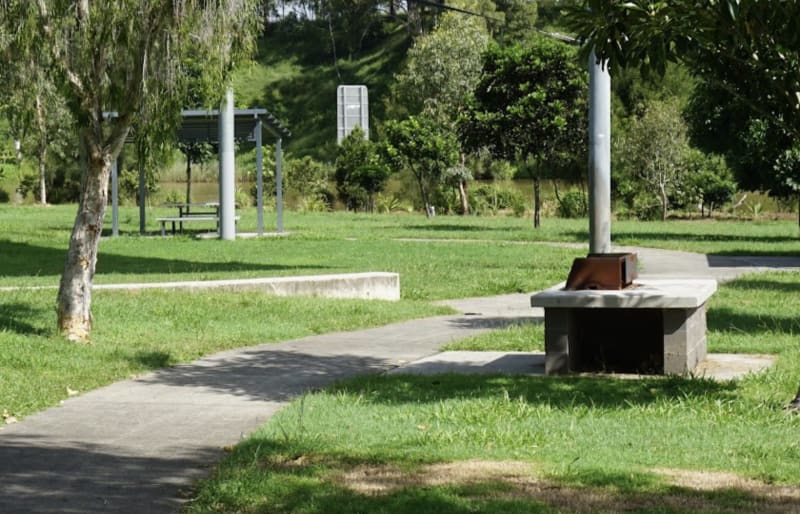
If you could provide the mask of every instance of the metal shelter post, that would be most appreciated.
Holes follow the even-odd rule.
[[[256,158],[257,184],[257,231],[259,236],[263,235],[264,230],[263,209],[263,160],[262,137],[262,122],[260,118],[257,118],[255,130]]]
[[[145,176],[145,167],[144,160],[140,156],[139,169],[138,199],[139,207],[139,228],[140,234],[145,235],[145,203],[146,199]]]
[[[118,193],[118,159],[116,159],[112,162],[111,177],[112,201],[112,236],[119,236],[119,215],[118,208],[119,204]]]
[[[221,105],[219,116],[219,162],[220,170],[219,199],[220,203],[219,216],[219,222],[220,238],[224,240],[235,240],[236,236],[235,215],[235,160],[234,137],[234,112],[233,89],[229,88]]]
[[[589,194],[590,253],[608,253],[612,250],[610,237],[611,223],[610,176],[611,172],[610,155],[611,133],[610,110],[611,84],[607,61],[598,62],[593,50],[590,55],[589,68]]]
[[[282,138],[278,137],[276,145],[276,200],[277,222],[277,233],[283,233],[283,200],[282,177]]]

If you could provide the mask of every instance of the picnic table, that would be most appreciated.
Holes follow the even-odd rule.
[[[168,203],[162,204],[162,207],[175,208],[179,211],[177,216],[169,216],[157,218],[161,225],[161,236],[166,235],[166,224],[171,222],[171,230],[172,234],[176,234],[176,228],[181,234],[183,231],[183,224],[185,223],[202,221],[207,222],[213,221],[219,230],[219,212],[220,206],[219,202],[203,202],[201,203]]]

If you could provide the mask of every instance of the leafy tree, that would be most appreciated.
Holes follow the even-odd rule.
[[[184,91],[182,67],[183,55],[192,50],[203,57],[208,83],[223,84],[234,60],[250,51],[258,22],[253,0],[185,1],[151,0],[116,2],[63,2],[59,0],[8,0],[0,4],[0,56],[3,66],[11,66],[12,49],[44,49],[48,54],[46,73],[67,106],[78,127],[82,164],[81,195],[57,299],[58,328],[72,341],[88,340],[92,326],[91,291],[106,204],[110,170],[133,124],[176,118],[181,106]]]
[[[666,220],[669,206],[669,199],[679,187],[683,178],[684,165],[689,149],[687,129],[675,102],[657,102],[648,105],[641,117],[634,119],[629,130],[617,145],[619,154],[624,155],[620,172],[634,175],[642,184],[640,191],[656,196],[660,205],[661,220]]]
[[[790,186],[792,165],[788,165],[795,146],[795,136],[782,125],[770,118],[753,110],[749,105],[713,83],[705,82],[697,87],[686,112],[690,125],[691,139],[704,149],[723,154],[735,173],[738,181],[746,188],[767,191],[773,196],[783,197],[798,196],[798,191]]]
[[[524,45],[529,43],[537,37],[536,24],[538,16],[538,2],[525,0],[497,0],[496,3],[499,11],[504,12],[505,23],[500,30],[500,36],[503,42],[510,44],[519,44]]]
[[[361,208],[373,212],[375,195],[383,189],[390,173],[389,168],[382,162],[374,144],[365,139],[363,130],[357,126],[342,142],[338,149],[335,167],[335,175],[338,193],[348,208],[354,210]]]
[[[63,153],[65,147],[73,142],[67,136],[70,132],[72,121],[63,101],[56,93],[54,84],[44,72],[49,65],[47,51],[10,38],[3,50],[6,64],[0,71],[0,76],[5,86],[0,92],[0,102],[8,120],[12,133],[17,141],[21,141],[25,147],[24,153],[30,152],[38,161],[38,182],[36,190],[40,204],[47,204],[47,176],[48,152],[51,148],[57,153]]]
[[[404,70],[396,76],[395,93],[399,100],[412,114],[427,113],[445,121],[454,120],[464,108],[467,96],[471,93],[478,79],[481,69],[481,55],[490,39],[485,24],[481,19],[454,12],[447,12],[442,15],[438,27],[433,31],[417,38],[407,54],[407,60]]]
[[[460,125],[462,140],[466,148],[477,149],[485,146],[496,157],[518,162],[532,158],[536,165],[532,167],[535,193],[534,208],[534,227],[540,227],[540,182],[547,164],[573,159],[585,141],[586,127],[586,79],[584,69],[578,64],[575,51],[567,45],[540,37],[528,47],[513,46],[502,48],[495,45],[486,53],[481,77],[469,104],[469,108]]]
[[[389,163],[397,167],[410,169],[415,178],[426,215],[430,218],[434,213],[431,201],[431,192],[441,184],[449,169],[455,166],[459,159],[459,149],[458,142],[453,134],[442,129],[440,124],[428,117],[412,116],[404,120],[388,122],[385,127],[385,136],[386,144],[384,150]]]
[[[439,23],[435,30],[416,38],[414,45],[409,51],[405,70],[396,77],[395,93],[406,109],[413,113],[432,117],[441,123],[444,129],[455,134],[457,120],[465,108],[468,95],[473,91],[481,71],[482,54],[490,40],[484,19],[455,12],[445,12],[439,19]],[[467,183],[473,176],[464,165],[466,158],[462,155],[460,165],[449,173],[449,181],[459,194],[462,214],[468,213]],[[472,8],[476,6],[464,5]]]
[[[699,203],[702,216],[711,216],[713,210],[731,201],[737,189],[737,185],[730,169],[722,156],[704,153],[693,148],[689,153],[685,163],[686,171],[684,177],[682,188],[684,195],[681,203],[685,206],[691,203]]]

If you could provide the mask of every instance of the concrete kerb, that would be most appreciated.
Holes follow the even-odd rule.
[[[396,301],[400,299],[400,287],[399,274],[386,272],[367,272],[361,273],[239,279],[119,284],[95,284],[92,290],[126,290],[133,291],[149,289],[162,289],[195,291],[210,290],[233,291],[257,291],[276,296],[306,296],[331,298],[370,299]],[[12,287],[0,288],[0,291],[6,291],[24,289],[54,289],[55,285],[42,287],[22,288]]]

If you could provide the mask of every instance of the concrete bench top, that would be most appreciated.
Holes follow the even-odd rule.
[[[531,306],[549,308],[642,308],[683,309],[696,308],[704,304],[717,288],[716,280],[710,279],[648,279],[634,281],[634,287],[621,290],[588,290],[564,291],[565,282],[531,296]]]
[[[176,222],[199,221],[218,221],[218,216],[208,215],[204,216],[198,215],[187,215],[189,216],[175,217],[162,217],[156,218],[157,221],[162,222]]]

